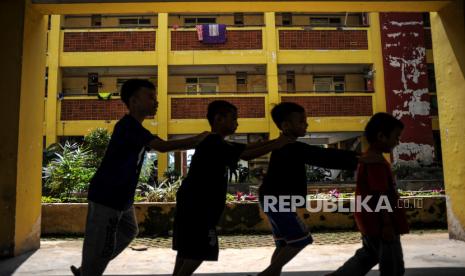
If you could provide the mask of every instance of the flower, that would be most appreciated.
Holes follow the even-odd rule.
[[[339,198],[340,194],[340,192],[336,189],[331,190],[329,192],[330,196],[337,198]]]

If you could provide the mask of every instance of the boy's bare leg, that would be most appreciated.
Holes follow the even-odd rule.
[[[184,261],[185,260],[177,255],[176,257],[175,266],[173,272],[173,274],[171,275],[175,276],[177,275]]]
[[[276,249],[273,255],[272,259],[272,263],[262,272],[257,275],[259,276],[278,276],[281,274],[282,268],[300,252],[304,247],[299,247],[285,246],[280,249]]]
[[[175,276],[188,276],[192,275],[197,268],[201,265],[203,261],[202,260],[182,259],[182,262],[179,267],[176,273],[177,274],[172,274]],[[175,269],[176,271],[176,266]]]
[[[283,248],[283,246],[278,246],[280,247],[276,247],[276,248],[272,255],[271,262],[271,263],[275,262],[276,258],[279,254]]]

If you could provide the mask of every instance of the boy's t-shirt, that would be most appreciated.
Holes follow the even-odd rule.
[[[358,160],[355,152],[343,150],[323,148],[306,144],[302,142],[295,142],[286,145],[279,149],[272,151],[267,172],[262,184],[259,189],[260,199],[263,200],[263,196],[268,195],[279,196],[283,195],[288,196],[299,196],[306,197],[307,193],[307,184],[306,165],[310,165],[315,166],[333,169],[351,170],[355,171]]]
[[[183,212],[193,213],[193,216],[206,218],[211,223],[215,224],[221,215],[225,205],[226,198],[228,174],[227,168],[235,168],[239,159],[241,154],[247,145],[243,144],[225,141],[220,135],[214,133],[209,135],[201,142],[196,146],[195,150],[188,173],[177,193],[177,208]]]
[[[133,204],[135,192],[147,145],[156,137],[143,127],[140,122],[130,115],[126,115],[116,123],[113,133],[101,164],[94,176],[91,180],[88,193],[88,199],[94,202],[119,210],[126,210]]]
[[[393,213],[389,213],[393,224],[397,234],[403,234],[408,233],[409,229],[405,211],[401,208],[397,208],[399,196],[396,190],[396,186],[389,163],[385,159],[384,163],[369,164],[359,163],[357,173],[356,196],[361,196],[361,200],[370,195],[372,196],[367,205],[374,211],[378,203],[379,196],[384,195],[388,196],[390,204],[393,209]],[[382,233],[382,214],[378,212],[367,212],[362,209],[358,212],[355,212],[354,215],[357,225],[361,233],[364,235],[376,237],[380,237]]]

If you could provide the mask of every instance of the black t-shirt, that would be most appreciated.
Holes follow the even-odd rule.
[[[358,162],[355,152],[342,150],[321,148],[316,146],[312,146],[301,142],[295,142],[286,145],[279,149],[273,151],[270,158],[268,170],[262,184],[259,189],[260,199],[265,195],[281,196],[279,195],[298,196],[306,197],[307,193],[307,189],[306,164],[309,165],[333,169],[351,170],[355,170]]]
[[[113,133],[104,157],[100,166],[91,181],[88,194],[88,199],[94,202],[119,210],[125,210],[133,204],[135,192],[141,168],[144,158],[147,144],[157,136],[153,135],[146,129],[133,117],[129,115],[125,115],[115,126]]]
[[[196,216],[200,216],[210,223],[215,224],[221,215],[225,205],[227,186],[227,168],[235,167],[241,154],[247,145],[243,144],[225,141],[219,134],[209,134],[195,149],[195,154],[193,155],[189,171],[177,193],[177,209],[184,213],[194,214]],[[191,215],[183,214],[189,216]]]

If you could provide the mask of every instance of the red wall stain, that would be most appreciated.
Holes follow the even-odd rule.
[[[425,42],[425,38],[422,15],[421,13],[381,13],[380,15],[383,52],[385,88],[388,112],[401,119],[405,126],[401,139],[401,143],[412,143],[433,146],[432,124],[429,108],[430,99],[428,93],[428,84]],[[409,160],[418,159],[418,154],[411,155],[399,154],[400,160]]]

